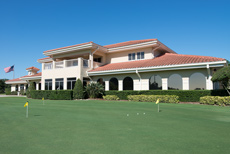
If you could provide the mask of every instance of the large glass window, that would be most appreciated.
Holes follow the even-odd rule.
[[[128,55],[128,60],[135,60],[135,53],[131,53],[129,54]]]
[[[133,79],[130,77],[126,77],[123,81],[123,90],[133,90]]]
[[[24,84],[20,84],[20,90],[24,90]]]
[[[76,78],[67,78],[67,89],[72,89],[70,90],[74,89],[74,87],[76,82]]]
[[[117,78],[111,78],[109,82],[109,90],[118,90],[118,82]]]
[[[52,79],[46,79],[45,82],[45,90],[52,90]]]
[[[144,59],[144,52],[137,52],[137,60]]]
[[[55,89],[58,90],[63,90],[63,78],[59,78],[55,79]]]
[[[174,74],[170,76],[168,80],[168,89],[171,90],[182,90],[182,77],[181,76],[177,74]]]
[[[201,73],[195,73],[191,75],[189,79],[189,89],[192,90],[202,90],[206,89],[206,80],[205,76]]]
[[[153,75],[149,80],[149,89],[152,90],[162,90],[162,78],[158,75]]]

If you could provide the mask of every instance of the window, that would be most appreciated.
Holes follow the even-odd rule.
[[[171,90],[182,90],[182,77],[181,76],[177,74],[174,74],[170,76],[168,80],[168,89]]]
[[[52,90],[52,79],[46,79],[45,82],[45,90]]]
[[[63,78],[57,78],[59,79],[55,79],[55,90],[63,90]]]
[[[101,63],[101,57],[99,58],[94,58],[94,61],[97,62]]]
[[[144,59],[144,52],[137,52],[137,60]]]
[[[20,84],[20,90],[24,90],[24,84]]]
[[[135,60],[135,53],[131,53],[129,54],[128,55],[128,60]]]
[[[206,89],[206,80],[205,76],[201,73],[195,73],[191,75],[189,79],[189,90],[202,90]]]
[[[72,89],[70,90],[74,89],[74,87],[76,82],[76,78],[67,78],[67,89]]]
[[[83,59],[85,60],[83,60],[83,65],[84,67],[88,67],[88,60]]]
[[[130,77],[126,77],[125,79],[124,77],[123,84],[123,90],[133,90],[133,79]]]
[[[109,84],[109,90],[118,90],[118,82],[117,78],[114,78],[114,77],[110,79]]]
[[[149,89],[152,90],[162,90],[162,78],[158,75],[153,75],[149,80]]]

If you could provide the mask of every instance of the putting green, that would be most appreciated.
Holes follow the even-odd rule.
[[[15,153],[24,154],[66,153],[71,154],[138,154],[142,153],[147,154],[191,154],[202,154],[206,153],[211,154],[221,153],[222,154],[229,153],[230,135],[229,131],[230,125],[230,107],[224,107],[187,104],[160,104],[160,112],[158,113],[156,104],[147,102],[120,102],[92,100],[72,101],[59,101],[45,100],[45,105],[42,104],[42,100],[35,100],[23,98],[0,98],[0,153],[15,154]],[[26,107],[23,106],[28,99],[29,103],[29,117],[26,119]]]

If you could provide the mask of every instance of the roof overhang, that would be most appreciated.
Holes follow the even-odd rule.
[[[44,63],[53,61],[53,59],[51,58],[45,58],[41,59],[38,59],[37,62],[40,63]]]
[[[175,70],[192,69],[207,68],[220,67],[224,67],[226,65],[226,61],[215,61],[217,62],[213,62],[197,63],[188,64],[172,65],[163,66],[147,67],[137,68],[125,69],[113,70],[103,71],[87,72],[88,76],[96,76],[103,75],[118,74],[135,73],[137,72],[135,71],[142,72],[146,72],[163,71]]]
[[[22,80],[20,81],[14,81],[4,82],[7,84],[26,84],[27,82]]]
[[[42,77],[40,76],[35,76],[31,77],[25,77],[19,79],[24,80],[26,81],[29,80],[41,80]]]

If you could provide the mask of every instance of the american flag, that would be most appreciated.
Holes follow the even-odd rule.
[[[5,73],[10,73],[8,72],[14,71],[14,65],[6,68],[4,68]]]

